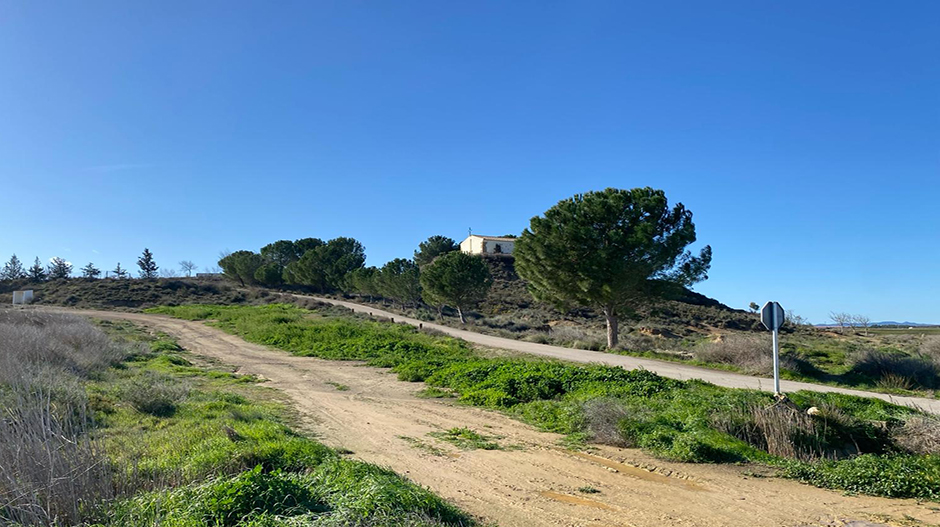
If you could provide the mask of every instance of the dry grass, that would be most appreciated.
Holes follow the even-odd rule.
[[[0,310],[0,407],[4,408],[0,421],[0,523],[31,525],[58,525],[79,523],[100,501],[114,497],[121,485],[115,482],[106,456],[88,435],[87,400],[80,380],[94,377],[125,356],[125,351],[84,320],[73,316],[14,310]]]
[[[766,335],[756,334],[730,334],[722,336],[720,340],[707,342],[699,346],[694,353],[695,359],[703,362],[725,364],[733,366],[748,374],[768,375],[773,372],[773,358],[772,341]],[[811,368],[808,363],[790,354],[782,353],[780,357],[780,365],[782,369],[799,372],[805,372]]]
[[[852,365],[852,372],[864,375],[876,379],[879,385],[901,389],[908,389],[915,384],[928,388],[935,388],[940,387],[940,362],[936,362],[928,356],[917,357],[896,353],[890,353],[869,348],[865,348],[858,351],[851,357]]]
[[[896,429],[892,435],[896,444],[905,449],[915,454],[940,454],[940,419],[934,416],[914,416],[905,421],[904,425]]]
[[[627,442],[620,430],[620,422],[629,415],[627,408],[618,400],[611,398],[599,398],[586,401],[582,406],[582,410],[585,421],[585,427],[591,435],[592,442],[622,447],[636,446]]]

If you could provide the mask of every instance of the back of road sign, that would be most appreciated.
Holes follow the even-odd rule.
[[[761,311],[761,323],[769,330],[775,330],[780,328],[784,324],[785,314],[783,308],[778,302],[766,302]]]

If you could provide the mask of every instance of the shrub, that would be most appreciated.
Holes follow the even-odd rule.
[[[134,378],[123,387],[123,398],[131,404],[138,411],[156,416],[169,416],[175,412],[177,403],[186,397],[190,389],[188,385],[168,375],[149,370]]]
[[[934,416],[916,415],[907,419],[902,426],[895,428],[892,435],[895,443],[902,448],[914,454],[940,454],[940,419]]]
[[[907,379],[923,387],[932,388],[940,387],[940,364],[918,357],[914,357],[899,353],[890,353],[869,348],[865,348],[855,352],[851,358],[852,363],[851,372],[869,377],[877,381],[888,378],[887,383],[897,386],[899,383],[897,378]]]

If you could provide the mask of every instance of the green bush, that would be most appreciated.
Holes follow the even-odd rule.
[[[854,458],[836,461],[825,461],[814,463],[793,462],[787,463],[782,471],[782,475],[821,487],[840,489],[853,492],[896,498],[914,497],[936,501],[940,500],[940,455],[880,455],[866,454]]]

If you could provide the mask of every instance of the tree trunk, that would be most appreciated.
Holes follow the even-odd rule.
[[[461,308],[458,305],[456,308],[459,316],[460,322],[463,324],[467,323],[466,322],[464,315]]]
[[[604,313],[607,325],[607,333],[608,349],[614,349],[618,343],[618,319],[616,314],[613,309],[605,309]]]
[[[443,310],[443,304],[442,304],[438,307],[438,311],[439,319],[442,323],[444,319]]]

